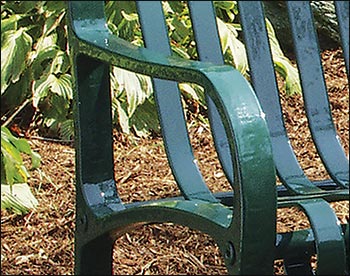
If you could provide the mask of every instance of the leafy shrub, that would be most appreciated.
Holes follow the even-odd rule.
[[[69,122],[73,123],[71,110],[72,100],[70,65],[68,55],[66,29],[64,19],[66,12],[66,6],[64,1],[3,1],[1,8],[1,99],[2,118],[11,118],[11,113],[18,112],[16,108],[24,103],[32,103],[34,114],[32,120],[43,129],[48,129],[53,133],[60,133],[70,137],[73,131],[69,132],[62,128]]]
[[[72,94],[69,55],[69,51],[65,21],[66,11],[66,1],[2,1],[1,12],[1,56],[1,111],[2,121],[8,122],[31,104],[33,112],[30,119],[31,125],[35,125],[48,135],[58,136],[64,139],[71,139],[73,135]],[[126,133],[134,132],[138,135],[147,135],[152,131],[158,132],[158,125],[150,78],[121,70],[113,67],[111,71],[112,101],[113,121],[120,130]],[[249,79],[249,69],[244,46],[240,39],[241,28],[237,19],[238,9],[235,1],[214,1],[217,14],[217,21],[224,53],[225,62],[234,66]],[[187,5],[180,1],[163,1],[166,22],[169,30],[171,47],[175,54],[188,59],[197,59],[196,50]],[[108,19],[108,26],[115,34],[139,46],[143,45],[141,31],[134,1],[106,1],[106,12]],[[276,69],[286,81],[285,89],[287,94],[300,93],[300,87],[297,71],[283,54],[276,38],[271,24],[267,22],[268,29]],[[183,95],[185,108],[189,110],[199,110],[190,105],[199,106],[205,112],[203,89],[193,84],[179,84]]]

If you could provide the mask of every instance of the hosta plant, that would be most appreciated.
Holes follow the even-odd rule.
[[[72,136],[73,128],[67,132],[68,121],[72,124],[72,96],[71,79],[65,21],[66,5],[64,1],[2,1],[1,12],[1,101],[2,118],[7,119],[19,112],[18,107],[24,108],[31,103],[34,113],[32,120],[37,126],[50,132],[60,134],[57,136]]]
[[[31,168],[38,168],[40,165],[40,157],[36,152],[32,150],[27,140],[20,138],[14,137],[10,131],[6,127],[2,126],[1,129],[1,209],[9,209],[18,214],[24,214],[36,207],[38,203],[31,191],[27,183],[28,181],[29,173],[24,163],[22,155],[25,154],[31,157]]]

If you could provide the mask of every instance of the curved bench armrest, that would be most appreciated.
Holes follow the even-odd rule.
[[[276,210],[277,206],[275,166],[272,155],[272,150],[268,127],[258,101],[250,84],[240,73],[231,66],[225,65],[215,65],[211,63],[187,60],[172,56],[166,56],[142,47],[135,46],[113,35],[107,27],[103,9],[103,1],[90,2],[87,6],[85,2],[71,1],[69,12],[69,37],[71,56],[73,60],[84,55],[103,63],[153,77],[181,82],[189,82],[201,85],[212,100],[219,113],[227,136],[228,146],[227,150],[232,161],[232,167],[234,178],[232,184],[234,191],[232,220],[230,216],[226,229],[230,235],[220,236],[215,240],[229,240],[238,252],[235,266],[242,268],[242,273],[253,271],[263,263],[267,263],[265,267],[266,271],[272,267],[273,251],[276,226]],[[103,193],[96,193],[91,202],[98,202],[97,206],[91,206],[86,202],[94,214],[96,222],[102,221],[101,228],[109,218],[133,211],[129,209],[117,208],[113,203],[109,209],[107,201],[101,215],[97,212],[97,207],[104,203]],[[256,252],[257,246],[272,253],[262,255],[250,253]],[[199,199],[211,205],[219,203],[213,203],[203,197],[189,197],[189,200]],[[115,202],[112,197],[118,195],[110,193],[109,201],[122,205],[118,197]],[[194,207],[191,213],[197,217],[204,216]],[[207,222],[218,226],[218,222],[207,217]],[[180,211],[174,207],[168,206],[169,210]],[[180,187],[189,183],[177,183]]]
[[[165,56],[142,47],[135,46],[113,35],[107,27],[103,12],[103,8],[99,2],[89,5],[84,5],[86,17],[80,15],[82,11],[79,7],[80,2],[72,1],[70,5],[70,18],[71,30],[70,41],[72,53],[84,54],[118,67],[154,77],[182,82],[192,82],[201,85],[213,100],[221,116],[229,142],[229,148],[233,161],[235,180],[233,185],[237,192],[237,196],[245,198],[254,198],[263,206],[267,202],[276,202],[275,193],[275,172],[271,148],[269,133],[262,110],[251,86],[241,74],[231,66],[225,65],[215,65],[206,62],[186,60],[172,56]],[[249,200],[250,204],[255,200]]]

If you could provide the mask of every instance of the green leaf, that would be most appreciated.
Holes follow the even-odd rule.
[[[167,1],[167,3],[169,4],[169,8],[168,6],[167,9],[170,13],[178,14],[181,14],[186,7],[186,4],[182,1]]]
[[[52,60],[59,54],[57,53],[61,51],[60,49],[57,45],[53,45],[45,48],[39,51],[33,52],[32,58],[33,62],[32,62],[31,66],[33,73],[34,78],[36,79],[40,78],[41,75],[49,74],[51,70],[52,64]]]
[[[33,106],[38,109],[38,105],[41,100],[48,95],[49,91],[55,93],[60,96],[67,101],[67,100],[71,100],[73,96],[71,80],[71,75],[67,74],[61,75],[60,77],[56,77],[53,73],[47,76],[43,75],[38,81],[34,81],[33,98]]]
[[[271,47],[272,55],[276,71],[281,74],[281,75],[285,80],[284,88],[287,95],[297,94],[301,94],[301,88],[298,70],[297,68],[293,66],[291,62],[285,56],[283,52],[280,47],[279,43],[277,39],[272,25],[269,20],[266,19],[266,24],[270,43]]]
[[[1,146],[6,148],[8,152],[13,152],[13,156],[18,156],[17,160],[19,161],[20,159],[20,151],[27,151],[28,153],[28,147],[30,152],[30,148],[27,141],[25,139],[15,138],[7,128],[2,126],[1,129]]]
[[[177,55],[178,53],[178,56],[186,59],[191,59],[191,56],[187,53],[185,49],[180,48],[179,45],[173,45],[175,46],[171,45],[173,46],[172,49]]]
[[[124,133],[129,134],[130,132],[129,118],[126,112],[119,101],[117,100],[119,99],[114,99],[112,103],[114,113],[114,117],[117,117],[118,119],[118,123]]]
[[[18,21],[24,17],[23,15],[18,14],[14,14],[9,17],[5,19],[1,19],[1,33],[3,34],[8,31],[12,30],[16,30],[17,29],[17,25]]]
[[[213,1],[213,3],[216,9],[217,14],[223,15],[222,14],[223,10],[229,18],[232,23],[235,18],[236,13],[237,15],[237,8],[236,1]]]
[[[51,15],[52,14],[57,14],[61,13],[61,12],[66,10],[66,3],[63,1],[45,1],[47,11],[51,11],[50,17]]]
[[[172,24],[173,28],[178,36],[180,37],[181,41],[182,41],[188,37],[190,31],[189,26],[186,25],[186,21],[184,20],[180,20],[176,17],[175,16],[171,22],[171,26]]]
[[[62,122],[60,130],[60,136],[65,140],[70,140],[74,135],[74,123],[73,119],[69,119]]]
[[[29,71],[30,70],[25,70],[19,81],[8,86],[4,93],[1,96],[2,103],[5,103],[8,107],[11,112],[15,112],[16,109],[27,99],[31,97],[31,87],[32,77]]]
[[[54,81],[55,77],[54,75],[47,75],[49,76],[43,75],[39,80],[35,80],[34,82],[33,89],[33,107],[38,108],[38,105],[41,99],[48,95],[48,92],[50,88],[50,83]]]
[[[132,72],[115,67],[114,66],[113,71],[114,79],[116,80],[119,86],[118,88],[119,92],[125,91],[128,105],[127,112],[130,118],[138,106],[144,102],[148,95],[144,90],[142,86],[142,81],[145,82],[145,77],[140,77],[136,74]],[[150,85],[150,80],[148,77],[149,81],[149,87]]]
[[[43,27],[43,36],[47,36],[51,34],[60,24],[65,14],[65,10],[58,15],[59,16],[52,15],[47,18]],[[56,12],[58,11],[53,11],[54,14],[58,13]]]
[[[15,213],[21,215],[28,213],[31,209],[35,209],[38,205],[38,201],[32,193],[27,183],[17,183],[12,186],[6,185],[1,184],[1,209],[10,209]]]
[[[33,151],[32,150],[30,155],[31,155],[32,168],[35,169],[40,167],[41,163],[41,157],[37,152]]]
[[[56,55],[52,61],[50,69],[50,73],[55,74],[59,74],[63,72],[62,67],[64,64],[64,63],[66,56],[64,52],[62,51],[58,51]]]
[[[72,85],[71,83],[72,79],[71,75],[67,74],[63,74],[58,77],[55,77],[54,81],[52,82],[50,87],[52,91],[53,92],[64,98],[65,100],[69,100],[73,99]]]
[[[57,33],[53,33],[48,36],[44,35],[40,37],[35,45],[35,48],[38,56],[42,51],[43,51],[47,49],[48,48],[52,49],[53,48],[59,49],[59,47],[57,45]],[[57,55],[57,50],[56,53]],[[54,57],[53,55],[52,58]]]
[[[137,136],[142,137],[147,137],[150,133],[150,131],[154,131],[156,133],[160,133],[159,124],[156,108],[154,102],[149,99],[150,100],[146,100],[143,104],[139,106],[133,116],[130,120],[130,122]]]
[[[6,182],[7,184],[11,185],[16,182],[26,182],[29,175],[25,167],[23,164],[22,158],[19,151],[13,146],[13,144],[7,141],[2,139],[1,145],[2,161],[2,165],[4,165],[4,169]]]
[[[14,183],[23,182],[27,182],[27,178],[29,177],[29,173],[24,165],[21,154],[22,153],[28,154],[32,160],[32,168],[36,168],[40,166],[40,155],[35,152],[31,150],[29,143],[25,139],[21,138],[14,137],[11,133],[7,128],[2,126],[1,129],[1,165],[3,166],[2,170],[3,170],[5,174],[5,178],[1,179],[6,179],[6,183],[10,185]]]
[[[190,84],[186,83],[181,83],[180,82],[179,87],[183,93],[187,95],[193,100],[196,102],[200,102],[200,99],[196,91]]]
[[[34,10],[39,8],[40,4],[42,5],[43,4],[41,3],[45,1],[3,1],[1,4],[3,5],[3,2],[5,2],[5,4],[6,8],[11,9],[14,13],[21,14],[30,14],[34,12]]]
[[[135,13],[131,13],[129,14],[125,12],[122,9],[121,13],[124,18],[128,21],[137,21],[138,19],[138,15]]]
[[[26,60],[27,56],[31,49],[32,45],[32,40],[31,36],[26,33],[24,28],[20,28],[19,30],[15,31],[8,31],[4,34],[5,36],[4,42],[1,47],[1,94],[3,94],[8,86],[10,81],[14,83],[18,81],[21,75],[26,68]]]
[[[13,185],[16,173],[15,163],[11,160],[11,155],[10,155],[6,152],[2,152],[1,156],[1,160],[2,170],[5,174],[5,176],[1,178],[4,183],[6,183],[11,186]]]
[[[223,22],[220,18],[217,18],[217,22],[223,51],[225,53],[229,51],[232,56],[233,60],[233,64],[235,68],[241,72],[242,74],[246,75],[248,68],[248,64],[245,47],[243,43],[237,38],[238,34],[237,30],[233,24]]]

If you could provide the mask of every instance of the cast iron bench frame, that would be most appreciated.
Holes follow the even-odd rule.
[[[319,48],[309,3],[305,1],[288,1],[288,7],[308,122],[315,146],[330,177],[322,181],[311,181],[304,173],[289,142],[281,109],[273,64],[271,58],[262,5],[260,1],[239,1],[239,10],[249,62],[252,85],[233,67],[224,64],[212,1],[188,1],[200,61],[183,60],[171,54],[160,1],[136,1],[146,48],[138,47],[116,37],[107,29],[103,1],[69,1],[68,14],[69,44],[73,67],[75,107],[76,177],[75,274],[112,274],[112,253],[115,239],[129,229],[144,223],[172,222],[205,232],[213,238],[222,252],[229,274],[272,275],[274,259],[283,258],[287,274],[313,274],[309,258],[317,253],[317,274],[348,274],[348,224],[341,225],[329,203],[349,199],[349,162],[337,136],[330,109],[319,53]],[[182,195],[176,198],[148,202],[124,203],[119,198],[114,173],[109,71],[111,65],[153,77],[153,82],[164,143],[169,163]],[[211,127],[219,160],[234,193],[212,193],[205,183],[194,158],[183,114],[178,87],[178,82],[190,82],[200,84],[205,90]],[[296,205],[305,213],[310,222],[311,228],[287,233],[276,233],[276,209]],[[335,1],[347,73],[349,79],[349,1]],[[276,173],[283,185],[276,186]]]

